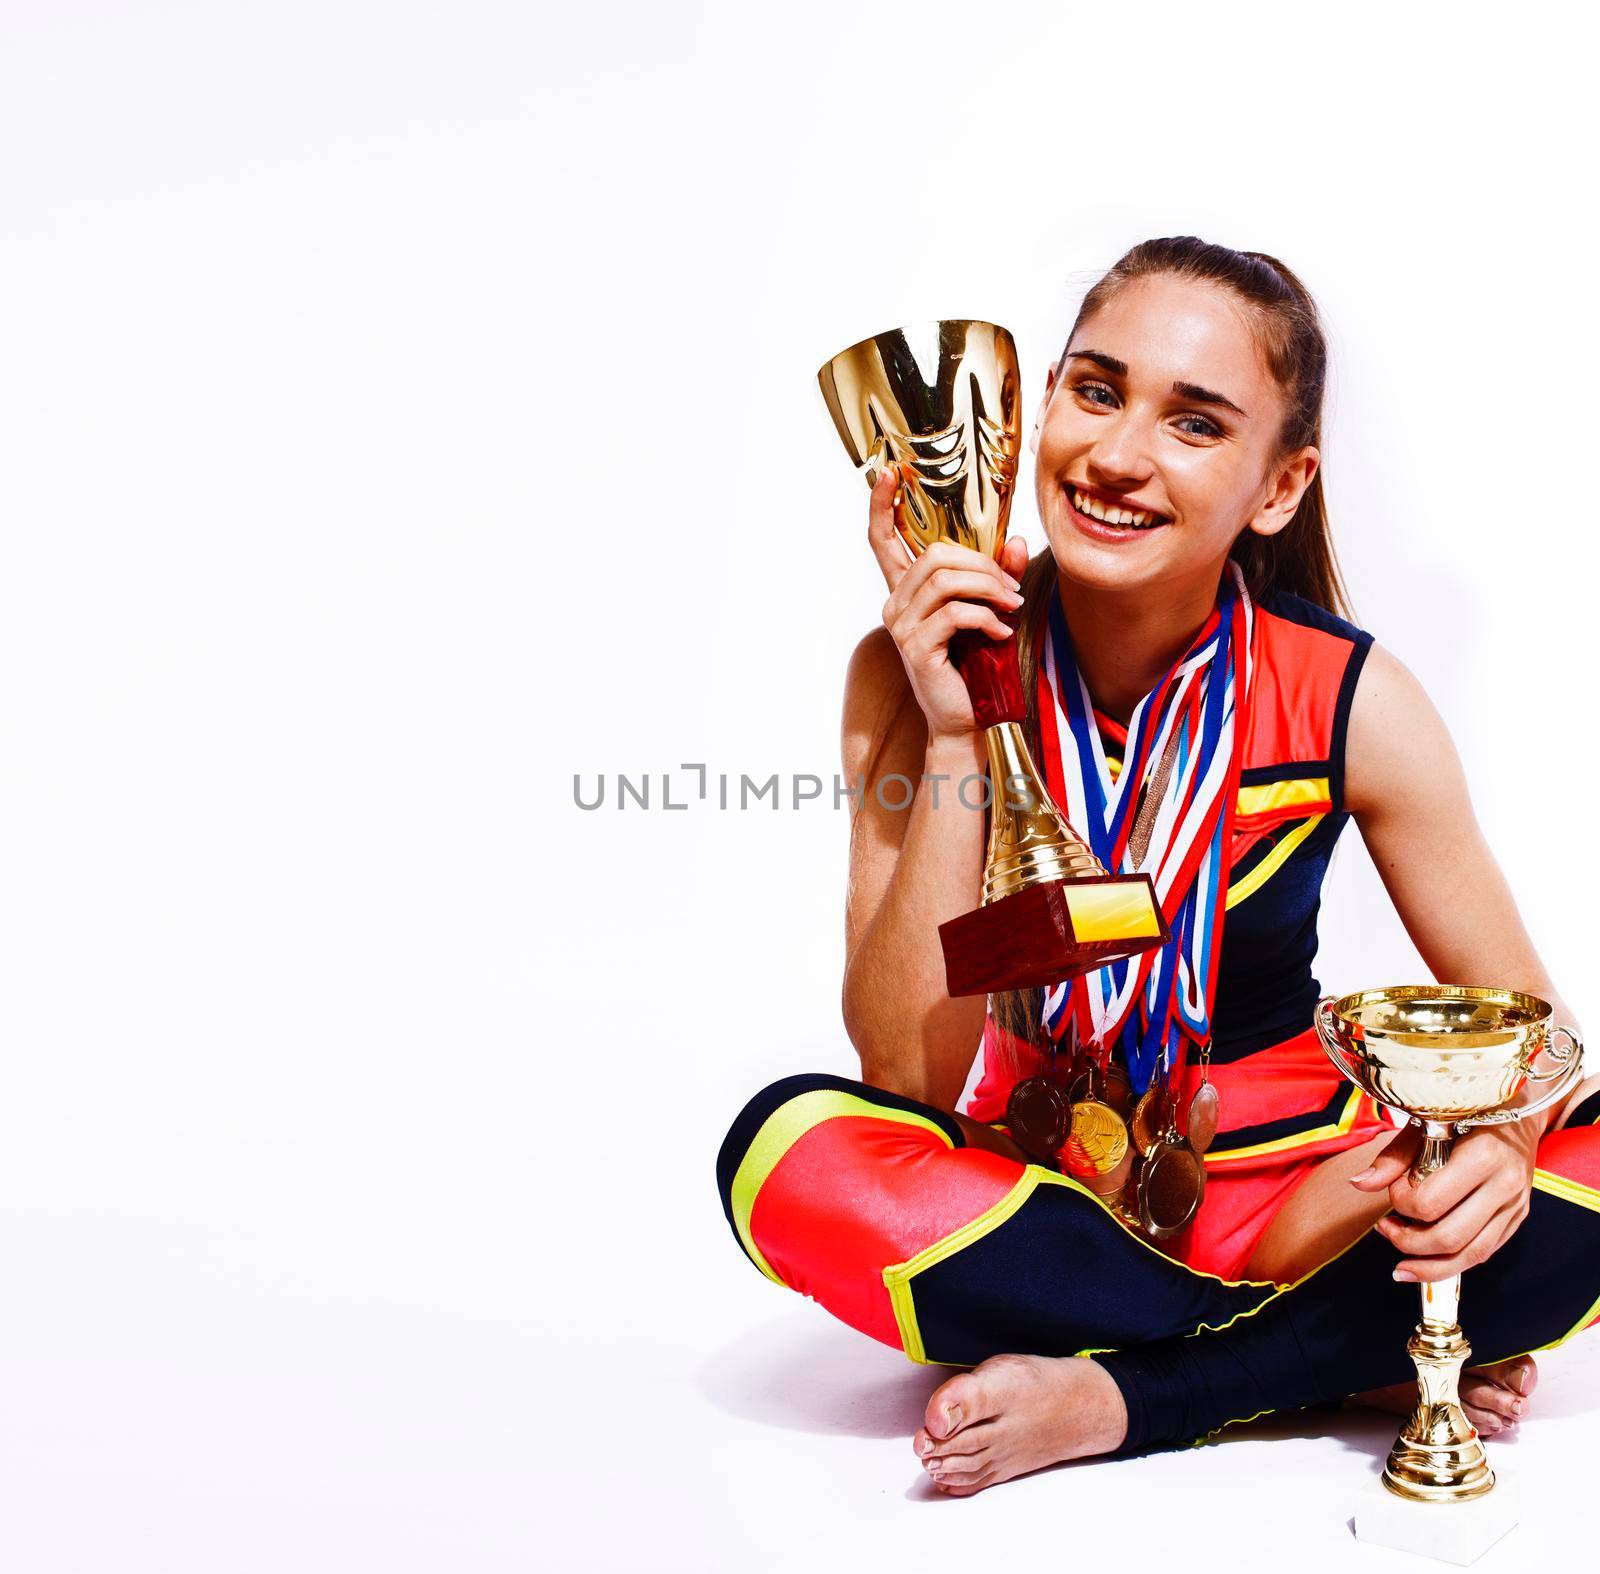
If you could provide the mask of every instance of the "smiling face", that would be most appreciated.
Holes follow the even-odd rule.
[[[1287,525],[1319,462],[1315,447],[1279,454],[1286,398],[1259,354],[1241,302],[1225,287],[1158,274],[1131,281],[1076,328],[1058,372],[1052,373],[1032,439],[1040,516],[1060,572],[1073,583],[1109,591],[1158,589],[1184,595],[1214,588],[1229,549],[1243,528],[1270,535]]]

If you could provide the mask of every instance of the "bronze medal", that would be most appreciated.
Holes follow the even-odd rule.
[[[1006,1124],[1016,1142],[1031,1159],[1050,1168],[1056,1168],[1056,1156],[1071,1131],[1071,1111],[1062,1088],[1056,1080],[1044,1075],[1035,1075],[1019,1081],[1011,1091],[1006,1108]]]
[[[1187,1116],[1187,1138],[1189,1146],[1200,1156],[1210,1148],[1216,1134],[1220,1102],[1215,1086],[1203,1080],[1190,1103]]]
[[[1164,1239],[1179,1232],[1194,1218],[1203,1197],[1206,1183],[1204,1165],[1197,1151],[1177,1132],[1174,1105],[1163,1097],[1161,1104],[1163,1118],[1162,1129],[1142,1165],[1138,1181],[1137,1200],[1142,1225],[1153,1239]],[[1160,1086],[1165,1094],[1166,1082],[1164,1073]]]
[[[1163,1094],[1159,1087],[1152,1085],[1135,1105],[1131,1124],[1133,1140],[1141,1155],[1148,1157],[1160,1139],[1166,1123]]]
[[[1184,1228],[1196,1216],[1205,1187],[1204,1168],[1198,1156],[1186,1145],[1162,1140],[1143,1163],[1138,1184],[1138,1205],[1142,1226],[1155,1239],[1167,1238]]]

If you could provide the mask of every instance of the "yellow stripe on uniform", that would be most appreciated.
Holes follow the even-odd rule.
[[[1600,1191],[1566,1177],[1536,1168],[1532,1180],[1532,1188],[1600,1213]],[[1600,1299],[1596,1299],[1572,1328],[1547,1344],[1504,1358],[1508,1360],[1557,1348],[1585,1329],[1600,1312]]]
[[[1208,1151],[1201,1161],[1207,1165],[1279,1152],[1326,1138],[1343,1135],[1351,1129],[1360,1110],[1363,1099],[1367,1097],[1359,1088],[1352,1087],[1344,1108],[1336,1121],[1303,1132],[1257,1144],[1233,1149]]]
[[[947,1147],[955,1147],[951,1138],[940,1124],[916,1113],[874,1103],[849,1092],[835,1089],[815,1089],[788,1100],[765,1120],[742,1158],[730,1188],[733,1219],[740,1240],[758,1268],[775,1283],[783,1283],[756,1247],[750,1229],[751,1213],[760,1188],[780,1160],[799,1138],[824,1120],[843,1115],[888,1119],[921,1126],[935,1133]]]
[[[966,1365],[929,1360],[920,1331],[911,1285],[913,1278],[989,1234],[1013,1216],[1040,1185],[1059,1186],[1079,1192],[1105,1211],[1118,1226],[1126,1230],[1105,1201],[1076,1179],[1030,1163],[1014,1187],[982,1213],[902,1263],[886,1266],[881,1275],[888,1291],[905,1354],[917,1364]],[[1178,1263],[1174,1263],[1197,1278],[1208,1279],[1233,1287],[1258,1284],[1267,1288],[1267,1281],[1232,1280]],[[1128,1229],[1129,1237],[1168,1262],[1176,1262],[1143,1237]],[[1098,1352],[1080,1351],[1080,1355]]]
[[[1230,884],[1226,901],[1226,910],[1231,910],[1261,887],[1277,871],[1293,852],[1320,824],[1324,816],[1317,813],[1300,824],[1277,843],[1272,852],[1238,881]]]
[[[1243,817],[1260,815],[1294,809],[1311,810],[1320,807],[1331,807],[1330,779],[1323,777],[1282,781],[1258,786],[1240,787],[1237,796],[1237,815]]]

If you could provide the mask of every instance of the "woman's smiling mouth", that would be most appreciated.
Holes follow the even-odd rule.
[[[1075,524],[1086,534],[1097,539],[1117,539],[1156,529],[1171,522],[1168,516],[1116,502],[1073,483],[1065,483],[1062,488]]]

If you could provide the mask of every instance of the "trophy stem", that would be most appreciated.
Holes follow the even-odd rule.
[[[1421,1285],[1422,1318],[1407,1347],[1418,1373],[1419,1401],[1391,1448],[1382,1478],[1385,1486],[1399,1497],[1421,1502],[1461,1502],[1485,1495],[1496,1482],[1480,1438],[1459,1403],[1459,1375],[1472,1350],[1459,1328],[1460,1274]],[[1413,1173],[1418,1179],[1435,1172],[1446,1163],[1453,1136],[1449,1124],[1423,1121],[1426,1139]]]
[[[991,792],[989,841],[982,901],[988,905],[1033,884],[1061,880],[1105,878],[1107,872],[1053,804],[1017,721],[1002,721],[985,729]]]

